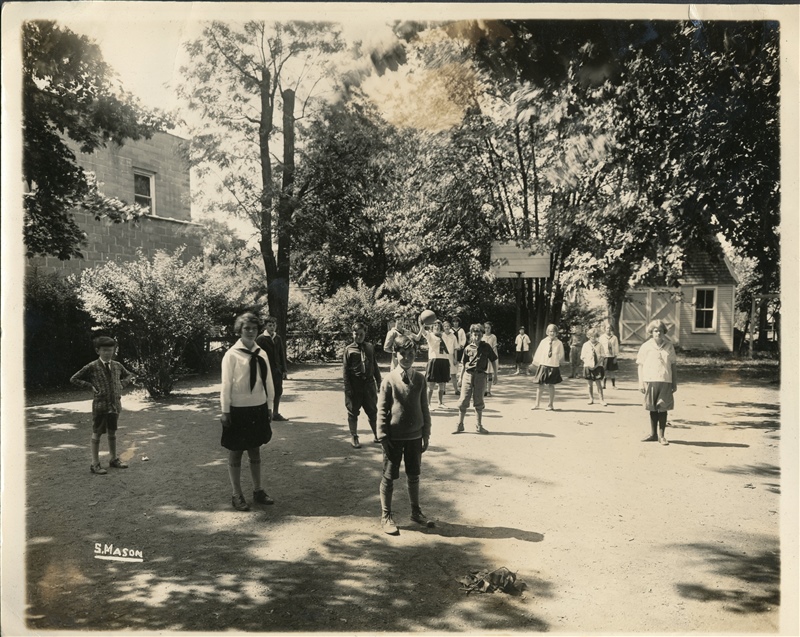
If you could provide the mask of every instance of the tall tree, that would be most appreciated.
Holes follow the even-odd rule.
[[[326,23],[299,22],[273,23],[250,21],[244,24],[208,23],[199,38],[186,46],[191,62],[180,71],[188,79],[179,89],[190,109],[199,112],[204,122],[194,128],[191,159],[202,178],[217,177],[217,193],[223,196],[222,204],[217,199],[211,205],[251,219],[259,232],[261,253],[267,280],[270,313],[277,318],[279,331],[285,335],[289,282],[293,215],[300,193],[295,192],[294,155],[295,122],[303,118],[317,90],[325,80],[331,55],[343,47],[339,26]],[[277,133],[283,136],[284,156],[278,160],[273,149]],[[276,122],[277,111],[282,107],[282,128]],[[274,165],[279,165],[281,180],[277,179]]]
[[[148,138],[169,122],[163,114],[142,108],[135,97],[121,89],[111,68],[106,64],[96,43],[51,21],[29,21],[22,26],[23,156],[23,175],[27,191],[24,198],[24,237],[28,255],[52,255],[64,260],[81,256],[80,249],[84,236],[71,213],[81,205],[96,216],[109,218],[116,222],[129,220],[141,214],[139,207],[102,196],[92,175],[87,175],[77,163],[75,155],[65,142],[67,138],[75,142],[83,153],[90,153],[110,142],[121,144],[130,139]]]

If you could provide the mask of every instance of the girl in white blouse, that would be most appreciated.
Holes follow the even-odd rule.
[[[549,324],[546,331],[547,336],[541,341],[533,357],[533,365],[537,365],[538,369],[535,378],[537,384],[536,403],[533,409],[538,409],[540,405],[540,392],[543,385],[547,385],[549,397],[547,411],[554,410],[555,385],[563,381],[560,372],[560,364],[566,361],[563,344],[557,337],[558,329],[556,325]]]
[[[226,352],[222,360],[222,381],[220,394],[222,431],[221,444],[229,451],[228,464],[229,476],[233,492],[232,503],[237,510],[248,511],[249,507],[243,495],[241,484],[241,461],[245,450],[248,454],[250,471],[253,483],[253,501],[263,504],[273,504],[274,500],[262,489],[260,446],[269,442],[272,436],[270,406],[273,402],[274,388],[267,354],[256,345],[255,340],[262,328],[256,314],[248,312],[236,317],[233,333],[240,335],[240,339]]]

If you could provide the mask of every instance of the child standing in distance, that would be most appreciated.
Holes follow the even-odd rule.
[[[530,348],[531,341],[525,332],[525,328],[521,326],[515,339],[515,361],[516,367],[514,375],[519,375],[521,367],[525,365],[525,359]]]
[[[257,345],[266,352],[270,366],[275,394],[273,404],[272,421],[283,422],[288,420],[279,413],[280,400],[283,393],[283,382],[287,377],[286,352],[282,339],[276,332],[278,320],[270,315],[265,321],[265,330],[256,340]]]
[[[448,343],[443,334],[443,323],[437,319],[428,331],[420,319],[419,324],[419,332],[413,338],[417,343],[424,337],[428,345],[428,362],[426,372],[426,380],[428,384],[428,402],[431,403],[434,387],[438,387],[438,407],[444,407],[443,398],[446,384],[450,379],[450,354]]]
[[[542,386],[546,385],[548,389],[549,399],[547,408],[548,412],[554,410],[555,385],[561,382],[560,366],[565,360],[564,348],[562,342],[557,339],[558,327],[551,323],[546,330],[547,335],[540,343],[534,355],[533,364],[539,366],[535,378],[537,384],[536,403],[533,409],[538,409],[540,405],[540,395]]]
[[[640,348],[636,359],[640,389],[644,396],[644,407],[650,414],[651,435],[643,440],[643,442],[659,441],[663,446],[669,444],[665,437],[668,412],[674,408],[674,393],[677,389],[676,367],[677,359],[673,344],[666,336],[666,327],[663,322],[656,320],[648,324],[647,331],[651,336]]]
[[[236,318],[233,332],[241,337],[224,355],[221,365],[221,388],[220,393],[222,433],[220,444],[228,450],[228,469],[232,492],[232,506],[239,511],[250,511],[241,487],[241,463],[244,452],[248,453],[250,470],[253,486],[253,501],[267,506],[275,503],[262,487],[260,447],[270,441],[272,437],[270,406],[273,402],[274,394],[273,379],[267,354],[257,346],[256,339],[261,329],[258,317],[249,311]]]
[[[606,324],[605,332],[600,337],[600,342],[606,351],[605,368],[606,376],[603,380],[603,388],[605,388],[607,379],[611,378],[612,387],[616,387],[615,381],[616,373],[619,368],[617,358],[619,354],[620,346],[619,341],[610,323]]]
[[[413,369],[416,347],[414,342],[406,336],[400,335],[395,339],[394,346],[398,364],[386,377],[381,385],[378,406],[379,419],[378,438],[383,448],[383,471],[380,486],[381,514],[381,527],[385,533],[395,535],[399,532],[393,518],[392,509],[393,483],[399,476],[400,464],[404,461],[409,500],[411,507],[411,520],[426,527],[434,527],[434,522],[425,516],[420,508],[419,493],[422,455],[428,448],[431,431],[431,420],[427,398],[427,383],[425,377]]]
[[[484,324],[485,333],[482,339],[492,347],[495,357],[492,362],[492,371],[494,372],[487,377],[487,384],[485,396],[491,396],[492,381],[497,382],[498,362],[498,343],[496,335],[492,333],[493,326],[491,322],[487,321]]]
[[[347,410],[349,431],[352,438],[352,447],[357,449],[361,447],[357,427],[359,414],[362,407],[367,416],[373,435],[373,442],[378,443],[376,426],[377,420],[377,389],[381,383],[381,374],[375,359],[374,347],[370,342],[365,342],[366,328],[363,322],[356,322],[352,329],[353,342],[346,346],[343,355],[343,373],[345,400],[345,405]]]
[[[594,396],[593,385],[596,384],[601,401],[603,406],[607,406],[604,396],[602,382],[605,374],[603,363],[606,357],[604,348],[599,341],[599,331],[596,329],[591,329],[587,334],[589,340],[582,346],[581,357],[584,369],[584,376],[588,383],[589,399],[588,404],[594,404]]]
[[[476,430],[480,435],[489,433],[482,425],[482,413],[485,406],[484,396],[487,379],[487,373],[491,374],[490,366],[497,358],[496,354],[489,343],[483,340],[484,328],[479,322],[470,326],[470,344],[465,347],[463,359],[463,368],[461,374],[461,394],[458,406],[460,414],[457,429],[452,433],[456,434],[464,432],[464,418],[471,398],[476,412],[477,419]]]
[[[458,382],[457,378],[458,364],[457,352],[459,350],[457,337],[453,330],[450,322],[445,320],[443,323],[443,337],[449,352],[450,372],[450,378],[453,388],[454,394],[458,396]],[[445,389],[445,394],[448,392]]]
[[[583,333],[583,329],[581,325],[576,324],[572,326],[572,331],[569,342],[570,352],[569,358],[570,364],[570,378],[578,378],[581,364],[581,353],[583,344],[587,341]]]
[[[112,360],[117,350],[117,343],[113,338],[102,336],[94,339],[94,346],[99,358],[85,366],[71,377],[70,382],[77,386],[92,389],[94,394],[92,405],[93,422],[91,444],[92,462],[90,466],[90,473],[103,476],[108,472],[101,466],[99,456],[100,438],[107,432],[110,457],[109,467],[120,469],[128,468],[117,455],[116,442],[116,432],[118,428],[118,420],[121,409],[121,390],[134,380],[134,375],[120,363]]]
[[[466,347],[467,341],[467,337],[464,329],[460,327],[460,321],[459,317],[453,317],[452,321],[453,329],[458,345],[456,353],[456,361],[458,368],[456,371],[456,375],[457,379],[460,378],[463,367],[462,361],[464,348]],[[460,392],[460,387],[456,387],[456,394]]]
[[[403,334],[402,330],[400,328],[400,323],[402,316],[399,312],[393,315],[393,320],[392,325],[387,333],[383,346],[383,351],[391,354],[390,370],[394,369],[397,365],[397,360],[394,354],[394,342],[397,337]]]

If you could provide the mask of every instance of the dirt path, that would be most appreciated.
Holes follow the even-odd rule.
[[[504,368],[484,418],[490,436],[471,434],[475,413],[468,414],[466,435],[451,436],[457,417],[454,409],[434,411],[432,446],[423,459],[422,501],[425,512],[440,521],[435,529],[412,528],[402,477],[394,493],[400,537],[384,536],[378,529],[380,446],[369,444],[356,451],[349,446],[337,365],[321,365],[292,374],[281,410],[292,422],[274,424],[274,440],[264,449],[266,489],[278,503],[243,514],[231,509],[224,453],[219,444],[217,384],[210,380],[181,386],[179,395],[166,404],[154,404],[135,394],[125,396],[119,443],[130,468],[101,477],[89,475],[90,400],[86,399],[27,408],[28,626],[35,630],[328,631],[700,632],[773,632],[779,630],[780,425],[777,384],[728,378],[682,384],[671,420],[669,447],[639,442],[649,428],[631,374],[623,372],[617,389],[608,388],[609,407],[586,406],[584,381],[568,380],[557,389],[557,412],[530,411],[533,382]],[[457,583],[469,570],[508,566],[528,588],[521,596],[464,594]],[[96,560],[95,545],[141,550],[142,562]]]

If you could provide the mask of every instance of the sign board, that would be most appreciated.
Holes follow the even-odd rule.
[[[537,253],[528,248],[521,247],[514,242],[493,241],[491,247],[491,264],[490,271],[496,278],[550,278],[550,252]]]

